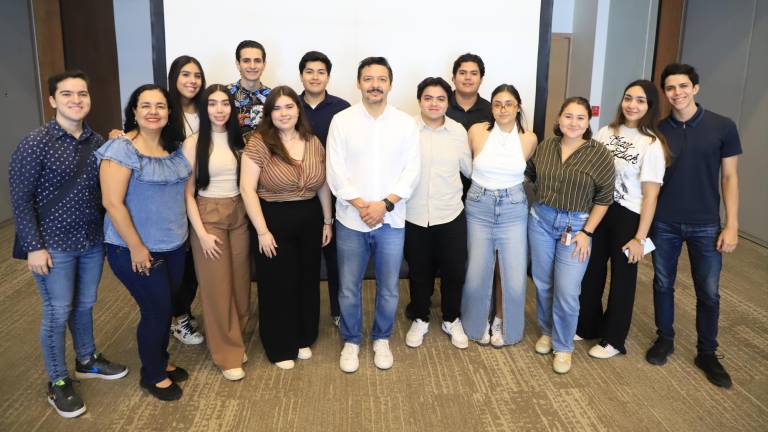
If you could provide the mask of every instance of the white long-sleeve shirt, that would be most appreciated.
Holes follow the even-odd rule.
[[[446,117],[443,126],[433,129],[425,124],[419,113],[414,117],[420,132],[421,164],[420,180],[407,204],[407,221],[423,227],[442,224],[452,221],[460,214],[464,207],[461,199],[463,189],[460,172],[468,178],[472,177],[472,157],[466,130],[458,122]]]
[[[336,197],[336,219],[346,227],[362,232],[368,232],[381,226],[369,227],[361,220],[358,210],[348,201],[358,198],[368,201],[382,200],[390,194],[398,195],[402,199],[396,203],[394,210],[385,214],[383,222],[394,228],[403,228],[405,224],[406,201],[411,195],[419,180],[420,160],[419,133],[414,118],[388,104],[380,117],[373,118],[362,104],[358,103],[335,115],[331,123],[326,148],[326,178],[331,190]]]

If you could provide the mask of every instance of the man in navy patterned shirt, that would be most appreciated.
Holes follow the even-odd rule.
[[[92,311],[103,266],[103,237],[97,164],[93,153],[105,141],[83,122],[91,107],[87,76],[81,71],[68,71],[49,78],[49,102],[55,110],[55,118],[22,139],[11,158],[9,180],[17,239],[22,250],[27,253],[27,264],[37,284],[43,307],[40,334],[40,343],[49,379],[48,400],[60,415],[68,418],[77,417],[87,409],[75,391],[68,373],[65,357],[66,329],[69,322],[76,358],[75,377],[82,379],[92,378],[115,379],[126,376],[127,367],[110,362],[94,348]],[[81,156],[87,158],[85,166],[79,162]],[[40,212],[40,208],[49,208],[45,213]]]

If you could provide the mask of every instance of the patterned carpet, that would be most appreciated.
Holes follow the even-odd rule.
[[[161,403],[138,388],[139,365],[135,337],[138,308],[109,270],[105,271],[94,316],[97,345],[109,358],[128,365],[131,371],[126,378],[113,382],[90,380],[76,385],[87,404],[88,412],[74,421],[59,417],[46,403],[43,364],[38,344],[39,300],[34,284],[23,263],[9,259],[13,233],[11,225],[0,228],[0,283],[1,325],[4,330],[0,350],[0,431],[382,431],[699,431],[768,431],[768,250],[743,239],[736,253],[726,257],[721,286],[720,345],[724,364],[733,377],[734,386],[729,391],[711,386],[692,362],[695,352],[695,304],[687,258],[681,258],[677,289],[677,350],[664,367],[647,365],[643,354],[654,337],[650,262],[641,265],[633,324],[627,345],[628,355],[608,360],[592,360],[586,354],[591,342],[577,342],[573,370],[562,377],[551,371],[551,357],[534,354],[533,345],[538,336],[533,286],[529,286],[526,314],[526,338],[519,344],[499,350],[471,344],[469,350],[456,350],[434,321],[422,348],[406,348],[404,338],[409,325],[401,312],[408,299],[407,281],[401,281],[401,308],[392,342],[395,364],[390,372],[375,369],[369,342],[361,348],[361,370],[348,376],[338,369],[339,337],[328,316],[326,288],[323,283],[321,333],[310,361],[300,361],[293,371],[283,371],[267,362],[260,344],[254,315],[248,330],[249,357],[243,382],[227,382],[212,364],[205,346],[184,346],[172,339],[172,359],[189,370],[192,378],[183,384],[184,398],[176,403]],[[373,282],[365,284],[366,328],[370,328]],[[433,300],[433,316],[439,316],[437,294]],[[73,359],[68,347],[70,370]]]

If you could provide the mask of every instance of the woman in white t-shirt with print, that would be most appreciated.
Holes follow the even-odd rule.
[[[614,121],[600,130],[594,138],[602,143],[613,153],[616,172],[614,202],[609,208],[605,217],[594,233],[590,260],[582,282],[580,301],[580,311],[577,333],[583,339],[599,339],[598,343],[589,350],[589,355],[596,358],[610,358],[620,353],[626,355],[625,340],[629,331],[634,302],[637,277],[637,263],[643,259],[644,246],[654,216],[657,200],[669,158],[669,150],[664,137],[657,129],[659,117],[659,95],[653,83],[646,80],[636,80],[626,87]],[[604,311],[602,300],[607,274],[607,262],[611,262],[611,277],[607,306]]]

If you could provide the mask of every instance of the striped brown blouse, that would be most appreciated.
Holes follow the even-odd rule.
[[[591,139],[580,147],[563,163],[561,153],[561,137],[553,137],[539,144],[526,169],[526,177],[535,184],[537,201],[554,208],[570,211],[589,212],[593,205],[611,205],[613,200],[615,169],[612,154],[598,141]]]
[[[254,133],[248,139],[244,152],[250,159],[260,167],[260,172],[257,189],[258,196],[266,201],[295,201],[313,198],[325,182],[325,156],[324,149],[317,137],[313,136],[305,145],[304,157],[299,163],[292,165],[285,162],[277,156],[270,153],[260,134]]]

